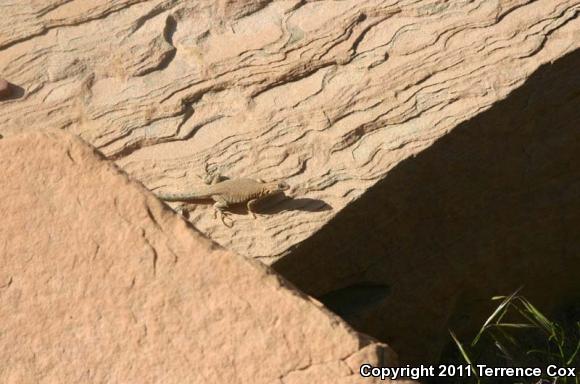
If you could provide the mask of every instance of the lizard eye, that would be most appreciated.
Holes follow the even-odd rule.
[[[278,189],[281,190],[285,190],[289,189],[289,185],[288,184],[284,182],[280,182],[279,184],[278,182]]]

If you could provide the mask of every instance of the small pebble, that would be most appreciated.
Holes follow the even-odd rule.
[[[10,84],[5,80],[0,78],[0,99],[6,98],[10,96],[12,92],[11,91]]]

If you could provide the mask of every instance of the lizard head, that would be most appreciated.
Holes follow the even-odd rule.
[[[268,194],[273,194],[285,191],[289,189],[290,187],[287,183],[283,181],[278,181],[280,182],[274,182],[268,183],[266,189],[267,187]]]

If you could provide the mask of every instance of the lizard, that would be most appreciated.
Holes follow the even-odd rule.
[[[193,191],[183,193],[169,194],[156,194],[159,198],[165,201],[186,201],[204,199],[211,199],[215,202],[214,206],[214,218],[219,212],[222,223],[228,227],[232,227],[226,223],[225,219],[229,214],[224,211],[232,205],[245,203],[249,214],[255,219],[254,204],[261,199],[287,190],[291,187],[284,181],[272,182],[267,182],[246,178],[232,179],[222,180],[221,175],[208,173],[204,180],[207,185],[201,186]]]

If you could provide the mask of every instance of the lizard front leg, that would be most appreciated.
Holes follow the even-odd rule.
[[[222,181],[224,179],[223,178],[219,171],[215,170],[214,171],[210,171],[207,162],[204,167],[205,175],[202,179],[203,179],[204,183],[208,185],[213,185],[218,183]]]
[[[230,228],[233,226],[233,222],[230,217],[231,224],[229,225],[227,224],[225,220],[231,214],[225,211],[229,206],[226,200],[222,197],[218,195],[213,195],[212,198],[215,202],[214,206],[213,204],[214,210],[214,218],[217,218],[217,214],[219,213],[221,221],[226,227]]]
[[[251,214],[254,219],[258,218],[257,217],[255,213],[253,207],[254,209],[255,203],[259,200],[257,199],[251,199],[253,200],[249,200],[246,205],[247,207],[248,213]]]
[[[222,181],[223,178],[222,177],[219,173],[207,173],[203,179],[204,183],[208,185],[213,185],[218,183]]]

